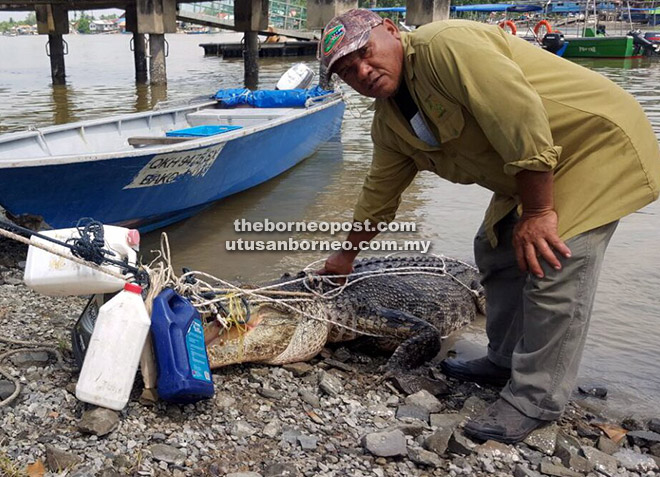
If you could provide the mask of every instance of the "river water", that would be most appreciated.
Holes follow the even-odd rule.
[[[199,95],[209,95],[217,89],[242,85],[242,61],[203,56],[199,42],[240,41],[238,34],[194,35],[169,35],[168,86],[163,88],[135,87],[129,35],[66,36],[70,52],[66,58],[67,86],[52,87],[44,37],[0,37],[0,134],[34,126],[43,126],[148,109],[160,101],[180,102]],[[286,271],[294,271],[326,256],[321,252],[227,252],[226,240],[280,237],[272,235],[236,232],[233,221],[340,221],[352,218],[352,207],[369,164],[371,152],[369,100],[347,90],[348,104],[341,137],[327,143],[313,156],[275,180],[222,201],[190,219],[167,228],[174,266],[202,270],[226,279],[248,282],[267,281]],[[650,415],[660,412],[660,345],[660,202],[622,220],[607,253],[579,379],[606,385],[609,390],[608,405],[618,413],[634,411]],[[472,261],[471,243],[489,199],[489,193],[475,186],[457,186],[425,173],[420,175],[406,193],[397,219],[416,223],[417,231],[404,237],[432,241],[432,252]],[[645,60],[600,60],[583,63],[600,72],[634,95],[646,110],[660,138],[660,62]],[[290,64],[289,60],[269,59],[260,61],[260,87],[271,88]],[[475,353],[464,337],[485,344],[481,323],[465,332],[456,345],[460,354]],[[144,236],[142,251],[158,248],[159,233]],[[292,234],[299,239],[324,239],[324,234]],[[402,234],[391,234],[393,238],[403,239]]]

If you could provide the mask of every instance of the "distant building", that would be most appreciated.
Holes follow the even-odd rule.
[[[89,23],[90,33],[103,33],[119,31],[119,27],[114,20],[94,20]]]

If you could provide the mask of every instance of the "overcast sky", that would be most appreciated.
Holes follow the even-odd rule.
[[[26,18],[29,12],[23,11],[0,11],[0,21],[7,21],[12,17],[15,22]],[[110,15],[114,13],[119,16],[123,13],[123,10],[115,9],[106,9],[102,10],[88,10],[87,12],[94,15],[97,18],[103,15]],[[70,18],[73,18],[73,12],[69,12]]]

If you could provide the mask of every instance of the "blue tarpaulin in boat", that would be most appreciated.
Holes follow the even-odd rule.
[[[245,104],[255,107],[264,108],[287,107],[298,107],[305,106],[308,99],[320,97],[333,92],[325,90],[318,86],[314,87],[309,89],[277,90],[265,90],[251,91],[248,89],[228,89],[220,90],[215,94],[213,98],[219,101],[223,106],[228,107]]]
[[[539,5],[525,4],[506,4],[503,3],[499,4],[484,4],[466,5],[452,6],[450,10],[457,12],[526,12],[543,10],[543,7]]]

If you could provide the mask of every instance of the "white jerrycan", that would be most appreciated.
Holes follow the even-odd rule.
[[[121,410],[127,404],[135,377],[140,358],[150,327],[150,319],[141,295],[142,290],[140,286],[135,284],[125,284],[124,289],[101,307],[93,330],[76,388],[76,397],[82,401],[115,410]]]
[[[84,295],[116,292],[122,289],[125,281],[77,263],[34,246],[30,245],[27,256],[24,277],[25,284],[36,292],[46,295],[56,296],[67,295]],[[111,258],[121,261],[126,259],[131,266],[136,264],[137,256],[136,252],[139,248],[139,231],[120,227],[104,225],[104,248],[115,253]],[[78,229],[74,228],[45,231],[40,233],[64,242],[69,239],[80,237]],[[37,237],[30,238],[31,244],[45,245],[67,256],[72,256],[70,249]],[[116,266],[108,264],[101,267],[112,272],[120,273],[121,269]]]

